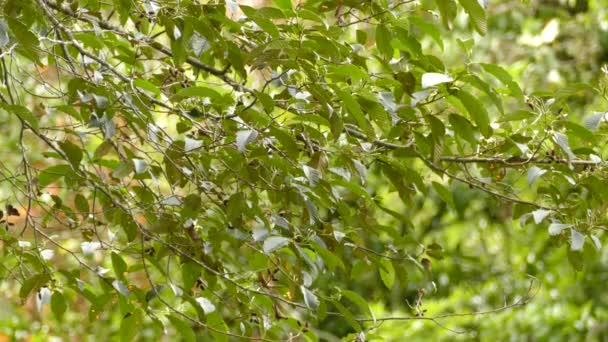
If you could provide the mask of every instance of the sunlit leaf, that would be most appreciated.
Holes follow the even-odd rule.
[[[269,237],[264,241],[263,246],[264,253],[269,254],[283,247],[288,245],[290,241],[288,238],[277,236],[272,236],[270,237]]]

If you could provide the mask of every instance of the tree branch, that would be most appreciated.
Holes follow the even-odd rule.
[[[84,13],[77,13],[66,7],[59,4],[52,0],[44,0],[45,3],[51,8],[66,15],[78,20],[87,22],[91,24],[113,32],[127,39],[132,42],[136,42],[147,45],[169,57],[174,56],[171,50],[160,43],[156,41],[145,38],[137,38],[132,34],[106,21]],[[254,94],[255,92],[251,89],[243,85],[226,75],[227,70],[221,70],[206,64],[193,57],[189,56],[186,60],[187,63],[194,67],[198,68],[219,78],[234,89],[240,91]]]
[[[451,173],[444,169],[436,165],[430,160],[423,156],[421,153],[414,149],[412,149],[418,159],[422,160],[429,168],[436,172],[480,190],[501,199],[509,202],[532,206],[540,209],[553,210],[557,210],[557,209],[545,206],[535,203],[508,196],[485,187],[485,185],[474,182]],[[385,147],[390,149],[411,148],[411,144],[405,145],[401,145],[385,142],[378,140],[371,142],[375,145]],[[348,127],[344,127],[345,131],[358,139],[367,141],[367,136],[363,133]]]

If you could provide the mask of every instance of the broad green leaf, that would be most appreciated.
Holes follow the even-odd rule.
[[[141,330],[142,320],[141,316],[139,312],[130,312],[121,320],[120,327],[120,342],[129,342],[134,341],[136,337]]]
[[[57,165],[51,166],[41,171],[38,177],[38,184],[43,187],[45,187],[58,180],[62,177],[68,174],[72,174],[72,169],[69,165],[61,164]]]
[[[370,317],[375,318],[373,311],[367,301],[357,293],[353,291],[342,289],[341,294],[350,301],[357,305],[361,313],[365,315]]]
[[[331,272],[335,271],[336,267],[342,268],[343,272],[346,268],[343,261],[337,256],[330,251],[321,246],[317,244],[314,244],[315,250],[320,256]]]
[[[457,114],[449,114],[449,120],[450,124],[455,134],[461,137],[470,143],[472,147],[476,147],[478,143],[477,139],[476,139],[473,125],[465,118]]]
[[[181,269],[183,285],[185,291],[189,291],[195,284],[199,277],[201,272],[200,267],[193,262],[186,262],[182,265]]]
[[[486,14],[484,9],[477,0],[459,0],[459,2],[463,7],[467,13],[475,28],[481,35],[485,35],[487,31],[487,21]]]
[[[173,315],[169,315],[165,317],[167,317],[176,330],[186,342],[196,342],[196,335],[193,330],[191,326],[186,322],[184,318]]]
[[[184,198],[182,211],[181,212],[182,218],[186,219],[189,218],[195,218],[199,213],[202,208],[202,200],[198,194],[190,194]]]
[[[561,121],[560,123],[567,129],[567,133],[569,136],[578,138],[582,140],[583,142],[596,143],[596,139],[594,135],[591,131],[584,127],[574,122],[568,121]]]
[[[333,301],[332,303],[340,313],[342,316],[349,324],[355,331],[361,331],[361,327],[359,323],[356,320],[353,314],[345,307],[340,303],[337,301]]]
[[[360,129],[365,132],[369,136],[374,136],[373,130],[371,126],[365,116],[359,104],[351,94],[345,91],[338,91],[338,95],[342,101],[343,105],[346,110],[355,120]]]
[[[593,93],[595,92],[594,88],[589,85],[585,83],[569,83],[564,86],[560,87],[555,94],[555,98],[558,100],[568,99],[569,97],[583,93]]]
[[[481,63],[481,65],[484,70],[492,75],[508,87],[512,95],[521,101],[524,101],[524,96],[522,91],[518,84],[514,82],[510,74],[504,69],[500,66],[495,64],[489,64]]]
[[[33,33],[19,20],[15,18],[8,16],[10,17],[4,17],[13,35],[19,44],[18,46],[18,50],[23,56],[37,62],[38,56],[38,48],[40,44],[37,36]]]
[[[278,8],[285,10],[292,10],[292,0],[273,0],[273,1]]]
[[[177,92],[176,96],[186,98],[193,97],[208,98],[212,101],[221,97],[220,93],[210,88],[204,87],[191,87],[187,88],[184,88]]]
[[[228,342],[229,340],[227,333],[230,332],[225,322],[220,314],[216,311],[206,316],[206,323],[215,329],[211,332],[216,342]]]
[[[62,293],[58,291],[54,291],[52,295],[51,300],[50,307],[51,305],[51,310],[55,316],[58,320],[62,320],[64,315],[68,308],[65,297],[64,297]]]
[[[426,21],[420,17],[416,16],[411,16],[407,19],[426,34],[432,37],[434,41],[438,44],[442,51],[444,48],[443,41],[441,38],[441,33],[437,26],[433,24]]]
[[[38,129],[38,124],[39,120],[30,110],[25,107],[18,105],[11,105],[4,103],[0,105],[0,106],[9,113],[17,115],[21,119],[34,129]]]
[[[393,48],[391,44],[392,36],[388,28],[384,25],[378,25],[376,28],[376,45],[380,53],[383,57],[388,59],[392,58],[393,54]]]
[[[143,79],[138,79],[133,82],[133,83],[135,87],[139,88],[148,92],[155,96],[161,95],[160,94],[160,90],[158,87],[147,80]]]
[[[469,93],[460,89],[456,95],[462,103],[477,126],[483,135],[488,139],[492,134],[492,129],[490,126],[490,122],[488,113],[486,109],[483,104]]]
[[[529,111],[525,110],[517,110],[502,116],[497,122],[501,122],[518,121],[524,120],[536,117],[537,115]]]
[[[433,187],[437,193],[441,198],[444,202],[453,207],[454,205],[452,194],[446,187],[441,184],[437,182],[432,182]]]
[[[76,209],[80,211],[82,213],[86,215],[88,215],[90,210],[89,207],[88,200],[81,193],[77,193],[75,197],[74,202]]]
[[[41,273],[33,276],[25,280],[21,286],[19,293],[21,299],[25,300],[32,291],[37,290],[41,287],[45,285],[50,279],[49,275],[45,273]]]
[[[117,277],[123,279],[126,274],[127,269],[127,265],[120,255],[112,251],[111,256],[112,266]]]
[[[379,267],[379,271],[381,279],[384,284],[388,289],[392,289],[394,283],[395,277],[395,271],[391,261],[383,258],[384,259],[380,259]]]
[[[439,10],[443,24],[446,29],[451,29],[452,23],[456,16],[457,12],[457,7],[455,1],[451,0],[434,0]]]
[[[69,161],[75,169],[78,169],[83,157],[83,152],[81,148],[77,145],[67,140],[58,143],[59,146],[66,155]]]

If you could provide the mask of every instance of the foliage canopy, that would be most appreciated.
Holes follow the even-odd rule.
[[[3,0],[0,25],[1,118],[8,151],[2,165],[3,228],[0,232],[0,276],[10,318],[0,317],[13,337],[21,330],[44,336],[46,330],[31,324],[34,317],[53,335],[130,340],[180,335],[183,340],[335,340],[396,339],[409,331],[415,336],[461,333],[445,325],[451,318],[514,310],[529,303],[548,270],[536,258],[551,266],[550,272],[586,271],[584,266],[598,267],[608,199],[605,156],[606,84],[608,70],[602,68],[608,33],[588,34],[589,49],[577,56],[577,39],[606,21],[601,1],[575,1],[552,4],[466,0],[404,1],[264,1],[256,3],[186,0]],[[465,290],[467,285],[480,287],[476,306]],[[454,295],[470,303],[431,302]],[[436,330],[414,330],[413,321]],[[559,31],[571,26],[571,37]],[[581,66],[585,58],[593,58],[591,65]]]

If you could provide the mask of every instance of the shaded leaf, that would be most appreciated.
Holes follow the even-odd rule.
[[[460,90],[457,94],[458,99],[460,100],[473,120],[477,125],[479,129],[485,137],[489,138],[492,134],[492,130],[490,126],[490,122],[487,110],[482,103],[466,91]]]

